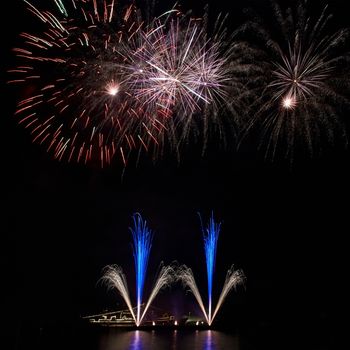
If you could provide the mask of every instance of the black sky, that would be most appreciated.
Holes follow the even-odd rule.
[[[266,162],[263,154],[256,151],[255,145],[247,145],[240,152],[219,150],[214,144],[203,158],[192,145],[180,164],[170,158],[165,158],[154,164],[144,159],[137,167],[130,166],[121,178],[121,166],[116,161],[109,169],[101,170],[57,162],[36,145],[32,145],[28,134],[16,124],[12,115],[15,108],[15,96],[3,82],[6,78],[5,72],[12,59],[9,50],[24,17],[19,0],[6,5],[12,22],[3,27],[1,33],[6,34],[1,49],[1,80],[3,93],[1,126],[2,180],[1,258],[3,271],[2,280],[5,291],[5,314],[14,326],[9,335],[16,333],[17,324],[25,321],[36,325],[63,319],[75,320],[80,315],[99,310],[114,302],[114,298],[96,283],[104,266],[111,263],[122,265],[131,277],[133,261],[129,228],[132,214],[137,211],[141,213],[155,233],[149,269],[151,275],[162,260],[168,263],[175,260],[193,267],[200,285],[205,286],[205,270],[202,239],[198,211],[207,219],[212,210],[222,226],[217,259],[217,279],[222,283],[226,271],[232,263],[243,269],[247,277],[246,291],[231,295],[223,312],[223,319],[231,312],[235,313],[235,322],[248,328],[278,327],[284,324],[319,335],[325,330],[331,330],[325,336],[325,346],[332,346],[337,334],[337,318],[342,311],[347,259],[347,237],[349,230],[349,152],[341,149],[326,149],[318,159],[300,158],[291,166],[282,160]],[[341,23],[350,25],[345,1],[329,1]],[[238,18],[246,2],[241,0],[232,4],[233,16]],[[172,304],[184,301],[178,293],[165,292]],[[215,7],[230,10],[229,3],[215,1]],[[206,2],[192,1],[193,5],[199,8]]]

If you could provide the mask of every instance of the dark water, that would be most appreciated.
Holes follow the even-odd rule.
[[[98,350],[146,350],[150,349],[165,350],[181,350],[219,350],[228,349],[237,350],[239,349],[238,338],[234,336],[221,332],[212,330],[198,330],[188,331],[180,330],[158,331],[145,331],[138,330],[134,331],[127,331],[117,332],[101,335]]]
[[[320,334],[319,329],[310,327],[306,330],[296,324],[279,327],[265,326],[246,329],[236,329],[231,326],[225,329],[216,330],[179,328],[175,330],[170,328],[146,329],[141,330],[113,328],[97,328],[53,325],[42,327],[35,327],[25,324],[14,333],[8,332],[10,342],[8,346],[2,347],[4,341],[0,341],[1,349],[12,350],[81,350],[201,350],[265,350],[298,349],[302,348],[324,350],[330,350],[341,348],[334,346],[334,342],[328,331]]]
[[[16,350],[29,349],[44,350],[68,350],[72,349],[76,350],[80,349],[89,350],[162,350],[238,350],[240,349],[238,336],[222,331],[214,330],[178,329],[132,330],[108,328],[98,330],[90,329],[79,330],[70,328],[63,329],[50,327],[50,329],[41,329],[40,332],[34,332],[27,333],[28,329],[22,331],[21,335],[12,348]]]

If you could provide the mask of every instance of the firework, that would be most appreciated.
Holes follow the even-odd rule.
[[[339,116],[341,109],[349,102],[345,94],[349,91],[348,80],[348,71],[345,69],[349,56],[345,49],[344,43],[348,36],[348,30],[340,30],[331,34],[328,28],[331,17],[326,6],[319,16],[314,17],[309,15],[306,1],[299,1],[297,5],[284,11],[277,3],[272,3],[274,18],[271,22],[275,26],[269,26],[259,17],[254,21],[249,21],[242,30],[255,38],[249,42],[250,50],[248,56],[256,67],[251,77],[256,83],[255,87],[257,96],[256,102],[250,111],[246,125],[246,132],[259,125],[263,128],[261,145],[266,147],[266,155],[274,157],[277,149],[280,145],[285,147],[285,154],[292,159],[297,146],[305,145],[312,155],[316,151],[321,140],[334,142],[336,136],[340,136],[341,141],[347,142],[342,120]]]
[[[136,325],[137,323],[137,319],[133,309],[128,289],[127,284],[126,278],[121,268],[117,265],[109,265],[104,268],[103,273],[101,280],[107,285],[109,289],[116,289],[120,294],[124,300]]]
[[[213,281],[216,258],[217,243],[220,231],[221,225],[215,222],[212,214],[206,229],[202,228],[204,241],[204,246],[206,261],[208,289],[208,312],[206,309],[201,295],[195,280],[192,270],[185,265],[180,266],[177,270],[178,279],[182,281],[183,285],[189,288],[196,300],[209,326],[211,325],[215,318],[226,297],[232,289],[245,282],[245,278],[244,273],[240,270],[234,270],[233,265],[227,273],[223,288],[213,313],[212,312],[212,299]]]
[[[40,10],[30,3],[24,0],[28,9],[41,23],[42,30],[37,33],[21,33],[25,47],[14,49],[17,57],[23,61],[13,72],[19,76],[9,83],[23,83],[25,98],[19,102],[16,114],[20,119],[19,123],[31,130],[33,141],[45,145],[47,150],[53,152],[55,158],[85,162],[99,160],[102,167],[110,162],[117,152],[125,164],[128,150],[137,148],[141,145],[148,147],[153,130],[152,125],[153,121],[130,97],[130,87],[137,71],[136,64],[132,58],[135,47],[143,23],[135,7],[131,5],[125,9],[118,9],[114,0],[94,1],[74,0],[65,4],[61,1],[55,2],[59,11],[55,13],[47,10]],[[150,138],[144,130],[148,131]]]
[[[143,293],[144,285],[147,269],[149,256],[151,247],[152,235],[151,231],[147,228],[146,222],[144,222],[139,214],[135,214],[133,218],[134,224],[134,228],[131,230],[133,238],[134,259],[136,274],[137,298],[137,324],[140,324],[141,316],[141,308]]]
[[[151,41],[150,49],[142,52],[144,63],[143,74],[148,78],[138,85],[140,89],[137,94],[138,99],[150,108],[165,116],[167,121],[167,130],[171,131],[170,136],[175,137],[177,148],[182,141],[187,139],[193,128],[197,130],[195,125],[197,120],[205,126],[213,122],[220,125],[218,112],[224,105],[229,108],[232,103],[231,99],[232,71],[232,63],[234,52],[231,40],[225,38],[226,32],[220,27],[226,20],[218,18],[214,31],[215,35],[209,37],[206,30],[206,24],[203,18],[189,18],[187,16],[168,17],[162,25],[159,21],[155,22],[155,28],[144,42]]]
[[[210,324],[209,316],[208,315],[200,292],[197,285],[195,278],[191,269],[185,265],[181,265],[177,270],[177,274],[180,281],[181,280],[184,286],[190,289],[196,300],[208,324]]]
[[[207,268],[208,293],[208,319],[211,320],[212,318],[212,292],[213,280],[216,258],[217,243],[219,236],[221,224],[216,224],[212,215],[209,222],[208,228],[205,230],[203,230],[204,240],[204,244],[206,260]]]
[[[142,314],[140,313],[142,304],[136,304],[136,314],[134,311],[131,300],[127,285],[127,281],[125,276],[120,266],[116,265],[109,265],[104,268],[102,277],[101,281],[105,283],[110,290],[116,289],[122,297],[126,304],[129,310],[136,325],[139,326],[142,322],[150,306],[160,291],[162,289],[170,285],[174,278],[174,270],[172,266],[165,266],[161,265],[160,270],[156,278],[155,283],[148,298],[142,311]]]
[[[155,283],[147,300],[143,309],[141,310],[143,303],[143,294],[148,262],[151,246],[152,234],[147,225],[146,221],[143,220],[140,214],[136,213],[133,217],[134,227],[130,229],[132,233],[133,241],[133,250],[135,267],[136,285],[136,313],[134,312],[127,285],[127,280],[120,266],[114,265],[109,265],[104,268],[103,275],[101,279],[111,289],[115,288],[120,294],[124,300],[137,326],[141,324],[151,304],[161,289],[162,289],[170,284],[174,278],[174,271],[172,266],[166,266],[160,265],[160,269],[155,281]]]
[[[212,121],[219,126],[218,111],[225,105],[232,110],[233,100],[229,95],[232,90],[233,47],[223,26],[224,20],[219,17],[212,36],[208,36],[205,19],[191,17],[173,9],[146,22],[142,18],[141,11],[133,5],[123,8],[114,0],[87,0],[55,1],[55,9],[43,10],[24,0],[28,10],[40,22],[37,31],[33,33],[26,32],[21,34],[22,46],[13,50],[20,62],[16,68],[9,71],[16,76],[8,82],[22,85],[22,98],[15,113],[21,125],[30,130],[33,141],[42,145],[58,159],[85,163],[97,161],[103,166],[109,164],[116,153],[126,165],[130,152],[144,150],[157,154],[168,141],[172,148],[178,150],[181,142],[187,138],[199,118],[205,130]]]

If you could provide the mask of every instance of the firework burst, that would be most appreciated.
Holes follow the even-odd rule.
[[[19,116],[21,124],[31,130],[33,141],[46,145],[47,150],[53,152],[55,158],[85,162],[98,160],[102,167],[110,162],[117,152],[125,164],[128,150],[149,147],[150,139],[156,139],[155,134],[160,132],[160,124],[156,124],[156,130],[152,127],[156,118],[147,114],[130,98],[134,75],[138,73],[132,56],[143,24],[135,7],[130,6],[123,10],[118,9],[114,0],[94,1],[74,0],[65,6],[61,1],[55,2],[60,11],[57,15],[45,10],[40,10],[30,3],[25,1],[29,11],[40,21],[43,28],[38,34],[21,33],[26,48],[14,48],[16,56],[26,62],[11,72],[18,74],[18,78],[9,82],[25,84],[24,92],[26,96],[19,104],[15,114]]]
[[[144,73],[147,78],[143,81],[137,96],[146,105],[153,110],[157,109],[162,114],[168,118],[168,130],[172,131],[171,136],[176,138],[175,146],[179,146],[182,140],[186,140],[198,118],[204,127],[212,121],[217,121],[220,108],[225,104],[230,106],[230,88],[232,75],[231,66],[231,59],[233,59],[233,49],[224,38],[226,34],[220,27],[215,29],[216,34],[209,38],[206,29],[205,19],[191,18],[186,16],[169,17],[162,26],[159,22],[156,28],[148,38],[152,44],[149,51],[142,53],[145,64]]]
[[[251,47],[250,58],[259,64],[251,78],[257,83],[255,87],[259,96],[249,113],[249,120],[246,125],[245,134],[258,124],[263,127],[261,146],[266,147],[266,155],[275,156],[278,146],[283,145],[281,149],[285,149],[285,155],[292,160],[297,146],[305,145],[311,155],[319,148],[321,140],[333,143],[338,135],[346,144],[345,128],[339,115],[343,107],[349,103],[345,93],[349,90],[347,64],[349,60],[349,55],[344,44],[349,34],[347,30],[340,30],[330,34],[326,34],[325,29],[329,27],[329,22],[332,17],[328,12],[328,7],[324,8],[319,16],[313,17],[308,15],[308,5],[306,1],[299,1],[295,8],[289,8],[285,11],[276,3],[272,3],[275,20],[275,26],[270,29],[259,17],[254,21],[248,22],[244,27],[244,31],[254,36],[257,45]]]
[[[219,16],[214,35],[208,37],[205,18],[193,18],[189,15],[184,15],[174,8],[167,12],[146,22],[142,18],[141,11],[133,5],[123,8],[114,0],[89,0],[55,1],[56,11],[42,10],[25,0],[28,11],[40,22],[38,32],[21,34],[22,46],[13,50],[20,62],[16,68],[9,71],[16,76],[8,82],[22,85],[23,98],[19,102],[15,114],[23,126],[30,130],[33,141],[41,144],[57,158],[86,163],[98,161],[102,167],[109,163],[117,153],[125,165],[131,152],[144,150],[156,155],[167,143],[178,152],[179,146],[197,126],[195,122],[198,118],[206,131],[211,121],[219,125],[218,111],[224,105],[232,109],[233,103],[228,94],[232,91],[232,67],[233,49]]]

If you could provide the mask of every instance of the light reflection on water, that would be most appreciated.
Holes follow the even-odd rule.
[[[205,350],[214,350],[216,349],[215,344],[212,339],[213,335],[211,330],[208,330],[207,333],[205,344]]]
[[[159,331],[155,330],[149,331],[135,330],[137,331],[123,331],[111,332],[102,336],[100,340],[99,350],[147,350],[152,349],[163,350],[221,350],[225,349],[235,350],[239,350],[239,343],[237,337],[224,333],[212,330],[207,330],[185,331],[180,330],[166,331]]]

